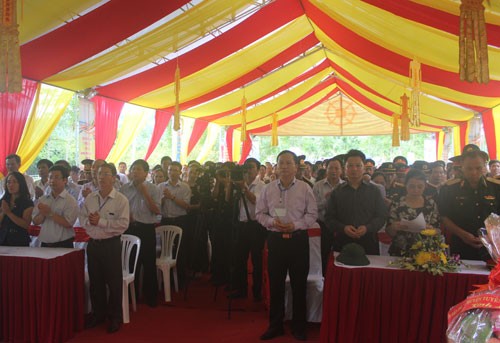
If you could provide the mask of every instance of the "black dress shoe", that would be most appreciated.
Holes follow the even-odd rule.
[[[121,321],[112,320],[110,324],[107,329],[108,334],[109,333],[113,333],[118,332],[122,325]]]
[[[307,337],[305,331],[292,331],[292,334],[295,339],[299,341],[306,341],[307,339]]]
[[[260,336],[260,340],[270,340],[274,338],[285,334],[283,328],[268,328],[266,332]]]
[[[85,329],[90,329],[95,327],[103,323],[104,323],[104,319],[99,319],[94,315],[90,315],[86,318],[85,323]]]

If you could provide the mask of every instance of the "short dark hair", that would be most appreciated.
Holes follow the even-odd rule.
[[[172,158],[169,156],[163,156],[161,159],[161,163],[162,163],[166,160],[169,160],[167,161],[172,162]]]
[[[126,162],[122,162],[124,161],[120,162],[119,163],[118,165],[120,166],[121,165],[126,165]]]
[[[53,162],[47,159],[40,159],[37,163],[36,165],[38,169],[41,165],[45,164],[49,169],[53,166]]]
[[[49,173],[52,172],[56,171],[60,171],[63,178],[63,179],[67,179],[69,176],[69,170],[64,166],[60,164],[59,165],[55,165],[53,166],[49,169]]]
[[[74,172],[78,173],[80,172],[80,168],[77,166],[72,166],[70,170],[70,172]]]
[[[490,166],[495,163],[500,163],[500,161],[496,159],[493,159],[489,161],[488,165]]]
[[[182,165],[181,163],[177,161],[173,161],[170,165],[171,166],[175,166],[179,167],[179,170],[182,171]]]
[[[284,155],[285,154],[290,154],[293,158],[295,164],[298,165],[298,156],[293,152],[289,150],[282,150],[277,156],[276,161],[278,161],[280,156]]]
[[[249,163],[255,163],[255,164],[257,168],[258,169],[259,169],[261,165],[259,161],[255,158],[252,157],[248,158],[244,161],[244,165],[247,165]]]
[[[342,159],[338,157],[334,157],[332,158],[327,160],[326,166],[328,167],[328,166],[331,162],[338,161],[341,167],[344,168],[344,164]]]
[[[423,181],[425,183],[427,180],[427,178],[425,174],[421,171],[417,169],[410,169],[407,173],[405,179],[405,185],[407,185],[410,179],[415,179]]]
[[[372,163],[374,167],[376,165],[375,161],[373,159],[369,158],[365,160],[365,164],[368,163]]]
[[[479,157],[483,159],[485,163],[488,162],[489,158],[487,153],[483,151],[479,150],[472,150],[474,151],[467,152],[461,155],[461,159],[462,163],[466,158],[475,158]]]
[[[71,166],[68,161],[61,159],[63,160],[59,160],[55,162],[54,161],[54,165],[61,165],[68,169],[68,173],[71,168]]]
[[[21,164],[21,159],[19,155],[15,154],[10,154],[8,155],[7,155],[5,159],[7,160],[9,159],[13,159],[19,164]]]
[[[134,161],[130,167],[130,169],[133,169],[136,165],[141,167],[144,171],[149,172],[149,164],[143,159],[138,159]],[[115,169],[116,171],[116,168]]]
[[[350,149],[345,156],[345,161],[346,161],[351,157],[360,157],[363,163],[364,164],[366,160],[365,154],[362,151],[354,149]]]
[[[114,164],[110,163],[105,163],[99,167],[99,169],[104,168],[102,167],[107,168],[111,170],[112,176],[116,176],[117,174],[117,170]]]

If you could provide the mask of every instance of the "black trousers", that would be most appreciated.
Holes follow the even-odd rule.
[[[262,289],[262,254],[267,232],[258,222],[252,221],[248,222],[238,222],[238,236],[235,248],[235,262],[233,280],[233,288],[246,293],[248,286],[248,274],[247,261],[250,253],[253,268],[252,277],[253,282],[252,289],[254,297],[261,297]]]
[[[42,242],[41,245],[41,247],[47,247],[70,248],[74,248],[74,237],[71,238],[63,241],[62,241],[51,243],[46,243]]]
[[[103,240],[96,240],[90,239],[88,243],[87,249],[88,269],[90,285],[90,295],[93,313],[98,320],[104,320],[107,316],[113,321],[122,321],[122,281],[121,243],[120,236],[115,237]],[[107,299],[107,286],[109,290],[109,299]]]
[[[292,328],[299,331],[305,329],[306,321],[306,295],[307,277],[309,270],[309,239],[306,230],[301,230],[293,234],[291,238],[283,238],[281,233],[269,232],[268,237],[268,270],[270,285],[270,327],[275,328],[282,328],[284,317],[285,280],[288,271],[290,279],[293,301],[293,309]]]
[[[135,281],[135,288],[137,293],[139,290],[140,272],[143,271],[143,293],[146,303],[153,305],[157,304],[158,296],[158,289],[156,267],[156,241],[155,224],[151,224],[136,222],[130,223],[129,227],[125,233],[128,234],[134,235],[140,238],[141,244],[137,265]],[[135,247],[131,254],[131,259],[135,258]]]
[[[188,220],[187,215],[171,218],[167,218],[163,217],[161,221],[161,225],[172,225],[180,227],[183,231],[180,245],[178,249],[176,266],[179,284],[179,288],[183,288],[185,284],[187,265],[187,257],[190,252],[189,247],[192,247],[193,236],[189,229],[187,224]],[[174,242],[174,246],[177,247],[179,245],[177,238]]]
[[[333,230],[329,229],[324,222],[317,220],[319,221],[317,221],[320,226],[321,230],[321,253],[322,267],[322,271],[323,275],[326,275],[326,269],[329,256],[330,253],[332,249],[334,235]]]

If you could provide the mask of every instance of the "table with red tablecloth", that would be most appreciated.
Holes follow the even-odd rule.
[[[335,263],[333,253],[329,261],[324,290],[323,319],[320,338],[322,342],[444,342],[447,325],[447,313],[450,307],[465,299],[475,285],[488,283],[488,273],[484,262],[476,261],[464,261],[470,266],[456,273],[446,273],[442,276],[434,276],[425,272],[413,272],[387,266],[394,257],[384,256],[368,256],[371,263],[365,267],[351,267]]]
[[[84,317],[84,250],[76,249],[16,247],[0,247],[0,341],[13,342],[64,342],[73,337],[75,332],[83,330]]]

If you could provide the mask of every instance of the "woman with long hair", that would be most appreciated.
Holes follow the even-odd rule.
[[[23,175],[18,172],[10,172],[5,179],[5,191],[4,195],[0,201],[0,245],[9,246],[29,246],[30,242],[30,238],[27,230],[31,222],[31,218],[34,205],[29,192],[27,184]]]

